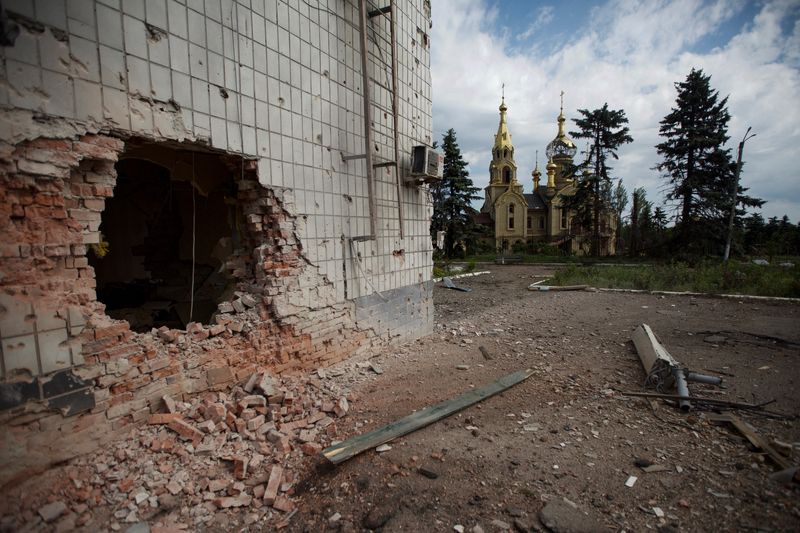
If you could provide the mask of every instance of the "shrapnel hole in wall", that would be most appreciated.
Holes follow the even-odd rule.
[[[101,242],[89,248],[89,261],[95,270],[98,300],[106,305],[106,313],[111,317],[128,321],[133,330],[144,331],[163,326],[182,329],[190,322],[211,323],[219,302],[232,299],[236,284],[226,270],[226,261],[241,243],[241,211],[238,206],[236,178],[219,154],[195,151],[153,143],[128,143],[116,166],[117,176],[113,197],[108,199],[102,215]]]

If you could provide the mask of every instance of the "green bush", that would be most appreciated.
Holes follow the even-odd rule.
[[[594,266],[588,267],[572,266],[559,270],[551,280],[552,285],[587,284],[598,287],[646,290],[683,291],[718,294],[737,294],[790,297],[800,297],[800,266],[787,267],[775,266],[761,266],[748,263],[731,262],[727,264],[707,261],[693,265],[679,263],[632,267],[614,266]]]

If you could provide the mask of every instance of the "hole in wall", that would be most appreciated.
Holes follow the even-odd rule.
[[[210,323],[220,301],[231,300],[236,285],[225,268],[225,262],[240,243],[241,214],[236,201],[237,188],[233,173],[224,163],[220,154],[197,152],[158,143],[129,144],[116,165],[117,178],[113,196],[106,201],[100,228],[102,243],[90,249],[89,260],[95,271],[98,299],[106,305],[106,313],[113,318],[127,320],[134,331],[144,331],[163,326],[182,329],[190,322]]]

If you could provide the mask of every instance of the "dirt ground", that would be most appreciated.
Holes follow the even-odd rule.
[[[800,490],[768,480],[775,468],[731,429],[708,424],[699,412],[684,414],[662,402],[619,396],[618,390],[641,391],[645,375],[630,338],[635,326],[647,322],[676,359],[697,371],[724,377],[727,388],[718,393],[705,386],[690,384],[691,392],[733,401],[758,402],[775,399],[770,410],[800,414],[800,305],[704,298],[586,292],[530,292],[525,287],[551,273],[540,267],[492,267],[490,274],[456,280],[457,285],[473,289],[468,293],[435,288],[436,333],[414,344],[376,358],[384,372],[353,387],[359,398],[345,423],[364,425],[342,429],[347,437],[374,428],[520,369],[534,368],[533,377],[454,416],[392,442],[388,453],[369,451],[330,470],[309,471],[300,510],[291,523],[292,531],[322,531],[336,512],[342,516],[335,527],[356,532],[385,521],[383,531],[452,531],[455,525],[492,531],[511,527],[539,529],[538,513],[548,501],[567,499],[591,518],[588,530],[631,531],[780,531],[797,530],[800,523]],[[797,422],[756,417],[739,412],[763,436],[794,444],[796,465],[800,432]],[[634,464],[638,458],[666,467],[664,471],[647,473]],[[434,480],[419,474],[420,467],[438,474]],[[478,349],[483,345],[493,358],[487,361]],[[631,475],[639,478],[631,488],[624,485]],[[663,519],[652,514],[654,506],[664,511]]]
[[[539,517],[543,508],[557,531],[791,531],[800,525],[800,487],[769,479],[778,469],[731,428],[708,423],[703,410],[684,414],[666,403],[622,396],[618,391],[642,391],[645,375],[630,339],[636,325],[648,323],[675,358],[693,370],[725,378],[725,389],[690,384],[691,393],[732,401],[759,403],[775,399],[769,410],[794,415],[800,413],[800,304],[746,300],[599,292],[530,292],[526,286],[552,273],[542,266],[492,266],[490,274],[455,280],[471,293],[435,288],[436,328],[433,335],[364,361],[347,361],[325,372],[325,380],[352,399],[347,416],[336,421],[338,439],[358,435],[521,369],[531,368],[534,374],[522,383],[447,418],[390,443],[391,449],[381,453],[371,450],[333,468],[322,458],[303,458],[290,490],[296,511],[276,515],[233,509],[219,511],[213,520],[182,526],[184,530],[231,531],[266,531],[281,527],[289,531],[451,531],[463,525],[463,531],[546,530]],[[793,446],[792,465],[800,458],[800,428],[796,420],[768,418],[737,411],[761,436]],[[96,457],[85,457],[17,487],[8,498],[14,501],[56,485],[54,480],[96,463]],[[85,530],[126,529],[131,525],[111,517],[115,509],[95,512]],[[179,500],[168,513],[188,517],[193,511]],[[165,521],[164,511],[147,522]],[[637,476],[632,487],[625,486],[631,476]]]

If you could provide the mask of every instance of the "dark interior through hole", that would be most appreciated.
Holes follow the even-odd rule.
[[[95,270],[98,299],[106,305],[106,313],[114,318],[127,320],[134,331],[148,331],[154,327],[183,328],[189,322],[210,323],[219,301],[231,299],[235,286],[222,265],[239,243],[236,201],[236,186],[230,172],[216,154],[196,153],[155,145],[140,145],[129,148],[116,166],[117,179],[113,197],[107,199],[100,228],[103,243],[90,249],[89,260]]]

